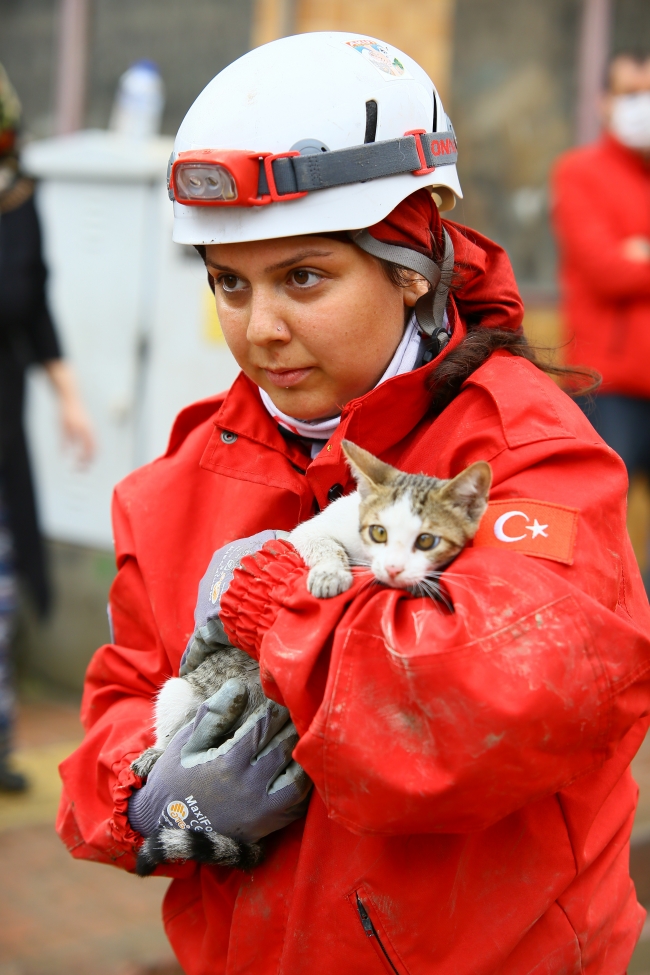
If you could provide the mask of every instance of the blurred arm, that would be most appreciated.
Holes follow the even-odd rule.
[[[616,213],[612,214],[612,200],[602,194],[602,187],[574,165],[559,164],[553,178],[553,220],[563,259],[567,264],[577,270],[595,294],[606,300],[650,298],[650,260],[644,258],[639,246],[629,242],[640,238],[621,239],[613,230],[616,225]],[[639,199],[639,207],[644,206],[644,201]]]
[[[77,448],[79,462],[85,466],[93,459],[96,447],[92,424],[82,401],[74,372],[68,362],[60,357],[42,363],[58,399],[61,427],[64,439]]]

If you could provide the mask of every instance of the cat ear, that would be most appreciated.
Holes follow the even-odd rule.
[[[441,495],[454,506],[460,509],[478,528],[478,524],[486,508],[492,477],[491,466],[486,462],[476,462],[468,467],[445,485]]]
[[[342,440],[341,446],[357,483],[360,494],[363,498],[373,492],[377,486],[386,484],[395,475],[395,468],[383,462],[369,452],[350,441]]]

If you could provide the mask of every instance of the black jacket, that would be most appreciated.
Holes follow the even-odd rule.
[[[8,512],[10,529],[13,537],[18,572],[28,581],[40,612],[46,612],[50,595],[42,540],[39,532],[33,487],[23,425],[25,370],[30,364],[43,362],[61,357],[61,351],[47,305],[45,293],[46,269],[43,261],[39,223],[32,195],[19,206],[0,214],[0,489]]]

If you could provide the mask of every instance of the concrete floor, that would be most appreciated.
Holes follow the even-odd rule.
[[[76,704],[35,699],[21,704],[15,766],[29,776],[32,787],[24,796],[0,795],[0,874],[3,888],[0,930],[0,975],[183,975],[174,959],[161,926],[161,903],[168,881],[160,878],[142,880],[106,866],[72,859],[52,828],[60,789],[56,765],[75,748],[81,737]]]

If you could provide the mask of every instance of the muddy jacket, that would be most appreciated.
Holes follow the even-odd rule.
[[[624,258],[620,248],[625,238],[636,236],[650,238],[650,166],[639,153],[624,146],[607,134],[597,144],[570,150],[556,165],[552,182],[554,223],[559,245],[567,358],[572,363],[590,365],[603,375],[602,392],[650,398],[650,263],[637,263]]]
[[[397,377],[347,405],[338,432],[313,462],[280,434],[250,381],[241,375],[226,396],[190,407],[179,415],[166,457],[132,474],[117,489],[113,514],[119,571],[110,595],[115,642],[99,650],[89,668],[83,710],[86,741],[62,766],[64,790],[58,828],[73,855],[132,869],[139,838],[129,827],[125,810],[131,790],[141,784],[128,765],[151,740],[152,698],[163,681],[176,672],[190,632],[199,579],[216,548],[267,527],[289,530],[353,485],[338,443],[343,435],[405,470],[448,478],[479,458],[490,462],[494,475],[492,500],[476,540],[444,574],[454,613],[442,605],[357,579],[348,594],[318,601],[305,590],[306,568],[286,542],[247,560],[224,599],[224,619],[232,636],[260,661],[267,694],[287,704],[302,736],[296,754],[316,784],[306,818],[266,838],[266,861],[251,874],[190,863],[166,868],[173,881],[163,903],[166,931],[187,975],[374,975],[384,971],[408,975],[623,975],[644,919],[628,874],[629,839],[637,793],[628,766],[648,727],[650,651],[648,607],[625,530],[626,475],[621,461],[597,436],[581,412],[549,379],[523,359],[501,352],[484,362],[440,416],[430,414],[431,365]],[[453,350],[465,332],[452,307]]]

